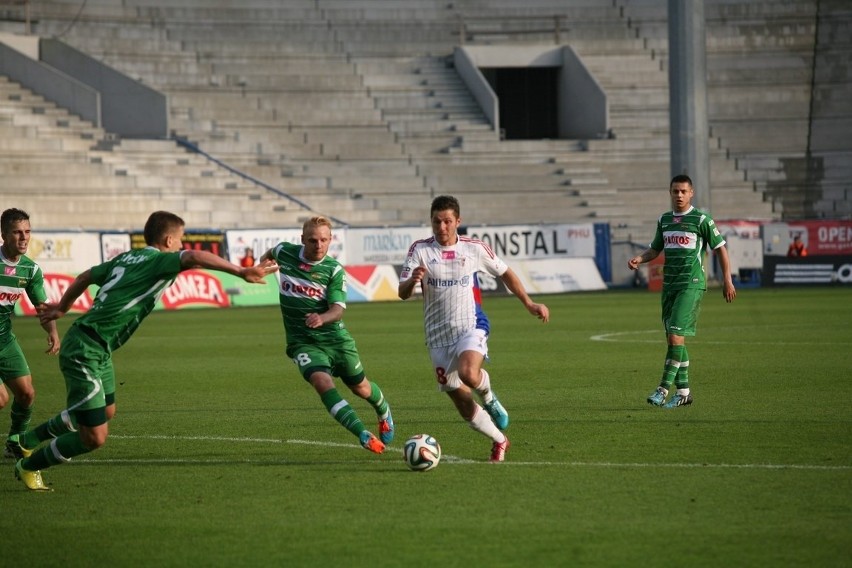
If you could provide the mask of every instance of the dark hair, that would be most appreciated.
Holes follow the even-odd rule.
[[[184,220],[178,216],[172,213],[164,211],[156,211],[149,216],[144,228],[144,234],[146,245],[153,246],[160,243],[167,234],[177,228],[186,226]]]
[[[670,189],[673,184],[678,183],[687,183],[691,187],[693,187],[693,183],[690,177],[684,174],[680,174],[673,177],[670,183]]]
[[[430,218],[436,212],[448,210],[453,210],[458,219],[460,216],[460,206],[458,200],[452,196],[443,195],[435,198],[432,202],[430,212]]]
[[[26,212],[20,209],[15,208],[11,208],[4,211],[0,217],[0,233],[5,234],[12,229],[12,224],[21,221],[28,221],[30,218]]]

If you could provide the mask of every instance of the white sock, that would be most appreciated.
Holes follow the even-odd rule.
[[[688,388],[684,389],[677,389],[676,394],[680,395],[684,397],[685,397],[690,394],[690,389]]]
[[[503,442],[506,438],[504,434],[495,426],[490,417],[479,405],[476,405],[476,412],[473,418],[468,423],[472,429],[483,434],[496,442]]]
[[[493,394],[491,391],[490,375],[488,373],[485,369],[481,369],[481,380],[478,387],[476,389],[477,392],[481,397],[484,403],[490,403],[493,398]]]

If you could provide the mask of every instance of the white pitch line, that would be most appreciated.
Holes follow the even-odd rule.
[[[186,436],[164,435],[111,435],[108,437],[116,439],[139,439],[162,440],[177,440],[202,441],[246,442],[269,443],[285,443],[285,440],[265,438],[228,437],[210,436]]]
[[[552,461],[526,461],[522,462],[506,461],[499,466],[530,466],[614,468],[715,469],[794,470],[827,471],[852,471],[852,466],[836,466],[805,464],[768,464],[688,463],[592,462],[568,461],[564,462]],[[133,439],[207,441],[215,441],[282,444],[354,448],[361,449],[361,445],[295,439],[249,438],[206,436],[124,435],[115,435],[110,438],[123,439]],[[237,460],[231,459],[213,460],[173,458],[145,459],[104,459],[90,458],[77,461],[77,463],[167,463],[184,464],[275,463],[293,463],[286,460]],[[486,461],[476,460],[445,454],[442,458],[442,463],[461,465],[496,465]]]
[[[504,462],[504,465],[555,466],[614,468],[666,468],[699,469],[703,468],[712,469],[757,469],[780,470],[827,470],[848,471],[852,470],[852,466],[826,466],[806,464],[733,464],[721,463],[717,464],[705,463],[643,463],[592,462]]]
[[[665,334],[662,328],[654,330],[627,331],[607,333],[590,336],[589,340],[604,342],[643,343],[662,343],[665,339]],[[708,340],[698,339],[696,343],[722,345],[739,344],[748,346],[757,345],[786,346],[784,345],[850,345],[850,342],[836,342],[816,341],[812,342],[804,341],[787,342],[771,341],[756,341],[737,339],[736,341],[730,340]],[[651,334],[651,333],[660,335],[655,339],[650,339],[630,338],[625,336],[645,334]]]
[[[590,336],[590,339],[594,341],[610,341],[614,342],[621,341],[625,341],[633,343],[659,343],[658,339],[650,340],[631,339],[625,340],[619,339],[616,337],[628,335],[654,333],[661,335],[663,335],[663,331],[660,329],[655,330],[631,331],[609,333]]]

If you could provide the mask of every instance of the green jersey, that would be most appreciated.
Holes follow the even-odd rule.
[[[89,311],[75,321],[74,325],[87,327],[95,332],[105,343],[109,350],[113,351],[125,343],[154,308],[161,295],[181,271],[180,252],[162,252],[152,246],[125,252],[111,260],[91,268],[91,280],[100,288]]]
[[[0,345],[4,345],[13,339],[12,328],[12,317],[17,302],[25,292],[34,306],[44,303],[48,298],[44,288],[44,277],[41,269],[32,259],[22,254],[16,263],[10,261],[0,252],[0,265],[3,269],[0,279]]]
[[[713,250],[723,246],[725,242],[710,215],[691,206],[685,213],[666,212],[659,218],[654,238],[649,247],[657,251],[663,251],[665,256],[663,286],[664,290],[699,289],[706,290],[706,278],[703,265],[704,248],[709,245]]]
[[[331,305],[336,304],[346,307],[346,275],[342,265],[334,258],[327,256],[319,261],[308,261],[302,256],[303,246],[297,244],[281,242],[273,249],[273,256],[279,267],[279,300],[285,328],[287,345],[320,344],[351,340],[351,336],[342,321],[333,322],[316,329],[308,328],[304,321],[307,313],[324,313]]]

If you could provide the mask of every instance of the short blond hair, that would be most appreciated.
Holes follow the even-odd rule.
[[[314,216],[306,220],[303,225],[303,236],[310,228],[322,226],[327,226],[330,232],[333,228],[331,221],[325,216],[318,215],[319,216]]]

